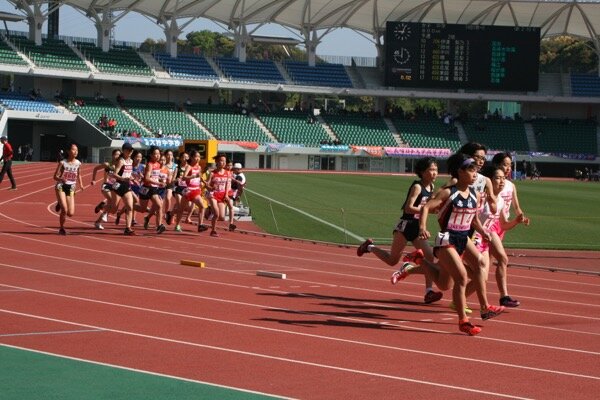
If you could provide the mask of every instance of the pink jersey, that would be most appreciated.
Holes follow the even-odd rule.
[[[161,166],[159,162],[149,162],[148,165],[151,169],[151,173],[150,180],[152,183],[149,184],[150,187],[159,187],[159,181],[161,170]],[[146,182],[146,186],[148,186],[148,182],[147,184]]]
[[[213,172],[210,179],[211,186],[213,187],[213,193],[222,193],[226,192],[228,184],[231,180],[231,172],[224,170],[219,173],[216,171]]]
[[[201,177],[200,179],[201,172],[201,168],[200,164],[195,166],[191,167],[188,173],[188,176],[192,176],[197,175],[197,177],[192,178],[188,181],[187,186],[190,190],[197,190],[200,188],[201,184]]]
[[[509,219],[510,215],[510,208],[513,200],[514,192],[514,185],[511,181],[505,180],[505,184],[503,190],[500,192],[499,197],[502,197],[504,201],[504,213],[507,219]]]

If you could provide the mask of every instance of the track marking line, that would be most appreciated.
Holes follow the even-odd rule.
[[[34,332],[21,333],[9,334],[0,334],[0,337],[14,337],[27,336],[50,335],[56,335],[69,334],[82,333],[99,332],[103,332],[103,329],[84,329],[86,330],[81,330],[59,331]]]
[[[31,292],[36,293],[94,303],[159,314],[207,321],[243,327],[247,327],[277,332],[283,332],[302,335],[305,336],[327,338],[331,340],[343,340],[324,336],[303,334],[292,331],[283,330],[233,322],[195,316],[187,314],[176,313],[106,301],[63,294],[30,288],[26,288],[14,286]],[[331,315],[312,312],[300,311],[278,307],[274,307],[262,305],[215,298],[167,291],[149,288],[142,288],[130,285],[111,283],[116,286],[128,287],[156,292],[171,294],[185,297],[198,298],[231,304],[241,305],[277,311],[292,312],[296,314],[316,316],[327,318],[332,318]],[[483,340],[499,341],[504,343],[513,344],[586,354],[596,355],[600,355],[600,352],[596,352],[545,345],[523,342],[478,336],[477,338]],[[405,325],[391,325],[399,328],[430,333],[436,333],[453,335],[455,332],[436,330]],[[342,317],[333,317],[336,319],[347,321],[371,324],[379,326],[382,322],[375,322],[358,318]],[[438,353],[432,353],[417,351],[410,351],[420,354],[428,354],[441,355]],[[388,346],[381,346],[376,344],[368,343],[371,346],[388,348]],[[469,358],[469,360],[487,363],[487,361]],[[96,280],[85,278],[75,278],[87,281],[96,281]],[[455,359],[463,359],[460,357],[450,356]],[[20,269],[26,268],[16,267]]]
[[[41,243],[65,247],[69,249],[77,249],[105,254],[105,251],[93,248],[77,246],[52,242],[20,235],[0,232],[0,235],[4,235]],[[249,264],[254,264],[258,266],[280,269],[290,268],[291,267],[278,264],[266,263],[258,261],[252,261],[236,258],[207,255],[206,259],[212,259]],[[342,273],[313,269],[309,269],[296,267],[294,270],[299,271],[304,271],[315,272],[323,274],[348,277],[354,277],[362,279],[369,279],[381,281],[381,278],[371,278],[358,275],[350,275],[346,272]],[[526,299],[575,305],[579,307],[600,307],[600,304],[580,303],[559,300],[546,298],[522,296],[521,297]],[[330,287],[337,287],[363,291],[368,289],[335,285],[323,282],[318,282],[289,279],[291,281],[315,284],[319,284]],[[122,241],[114,240],[82,235],[96,241],[103,241],[123,245]],[[146,260],[156,262],[158,258],[145,257],[123,254],[122,257]],[[147,245],[140,245],[127,242],[127,246],[147,249]],[[592,319],[597,318],[580,316],[568,314],[556,314],[567,316]],[[171,252],[171,249],[158,247],[154,246],[154,249],[166,252]],[[218,270],[224,272],[239,273],[236,271],[213,268],[209,269]],[[412,285],[422,286],[422,283],[412,282],[406,282]],[[421,296],[406,294],[407,297],[421,298]],[[387,291],[372,291],[378,293],[396,293]],[[168,260],[164,260],[163,263],[171,263],[178,264]],[[209,247],[214,249],[214,246],[203,245]],[[488,293],[493,294],[494,292],[488,290]],[[12,251],[18,251],[20,250],[6,249]],[[32,254],[28,251],[22,253]],[[252,253],[263,254],[258,252],[250,252]],[[216,248],[222,250],[221,246]],[[533,312],[539,312],[532,310],[527,310]]]
[[[0,312],[51,321],[69,324],[95,329],[102,329],[106,331],[124,335],[165,342],[224,352],[237,354],[295,364],[350,373],[399,381],[415,383],[447,389],[514,399],[530,399],[528,398],[493,392],[450,385],[417,379],[413,379],[360,370],[336,366],[327,364],[317,363],[295,359],[264,354],[209,345],[186,341],[122,330],[114,329],[93,325],[80,323],[24,313],[16,312],[8,310],[0,309]],[[600,379],[600,378],[593,377],[593,379]]]
[[[1,343],[0,346],[10,348],[26,351],[39,354],[47,355],[80,362],[113,368],[160,377],[168,378],[186,382],[197,383],[221,388],[237,390],[242,392],[268,396],[288,400],[294,400],[293,398],[270,394],[231,386],[221,385],[204,381],[197,380],[149,371],[112,364],[90,360],[54,353],[17,346]]]

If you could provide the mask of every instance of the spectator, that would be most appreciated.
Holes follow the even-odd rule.
[[[246,179],[245,175],[242,171],[243,167],[241,163],[234,163],[232,169],[233,177],[232,181],[231,186],[233,193],[232,198],[236,206],[240,206],[240,199],[246,184]]]
[[[116,97],[116,100],[119,105],[122,106],[124,101],[125,101],[125,99],[119,92]]]

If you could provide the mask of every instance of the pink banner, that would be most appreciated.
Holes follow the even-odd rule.
[[[400,156],[424,157],[428,156],[435,157],[449,157],[452,153],[450,149],[430,148],[422,148],[400,147],[385,147],[384,149],[387,156],[397,157]]]
[[[234,144],[244,148],[255,150],[260,146],[257,142],[237,141],[219,141],[219,143],[226,144]]]
[[[384,153],[383,149],[382,147],[370,146],[351,146],[353,153],[357,153],[358,152],[363,151],[372,156],[379,157],[383,157]]]

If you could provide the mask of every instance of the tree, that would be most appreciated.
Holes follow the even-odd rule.
[[[559,36],[542,40],[540,47],[540,72],[571,72],[590,73],[598,71],[598,57],[591,42],[578,39],[568,36]]]

